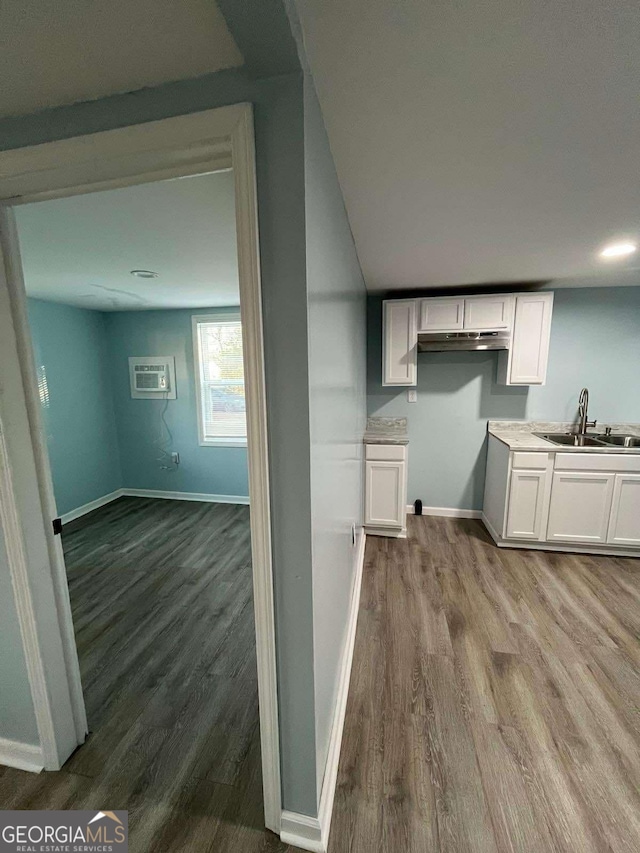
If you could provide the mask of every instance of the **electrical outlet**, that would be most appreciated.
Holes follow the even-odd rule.
[[[180,464],[180,457],[178,451],[173,451],[175,452],[171,452],[171,460],[173,464],[178,465]]]
[[[417,402],[417,390],[415,389],[409,389],[407,392],[407,399],[409,403],[413,403]]]

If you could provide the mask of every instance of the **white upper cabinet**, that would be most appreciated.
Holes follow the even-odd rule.
[[[495,294],[497,295],[476,296],[464,298],[464,315],[463,330],[474,331],[506,329],[511,327],[513,311],[513,295]]]
[[[421,300],[419,328],[420,331],[450,331],[463,329],[464,319],[464,298],[431,298]]]
[[[383,303],[383,368],[382,373],[383,385],[400,386],[414,386],[417,382],[417,300],[407,299],[405,300],[388,300]]]
[[[502,377],[505,385],[540,385],[545,384],[548,358],[553,300],[553,292],[543,293],[519,294],[515,296],[515,311],[511,345],[507,362],[506,377]]]
[[[518,294],[483,294],[464,297],[427,297],[420,299],[390,299],[383,302],[383,386],[415,386],[417,382],[417,333],[438,332],[498,332],[502,329],[510,339],[509,349],[499,351],[498,370],[498,382],[507,385],[543,385],[546,379],[553,301],[553,292]]]

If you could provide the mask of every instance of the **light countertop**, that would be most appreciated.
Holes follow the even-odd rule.
[[[386,417],[369,417],[367,421],[367,425],[363,440],[365,444],[383,444],[406,445],[409,443],[407,431],[407,417],[392,418]]]
[[[623,448],[611,445],[606,447],[577,447],[554,444],[534,434],[538,432],[561,433],[570,432],[575,425],[567,422],[528,422],[506,421],[488,421],[488,433],[508,446],[510,450],[569,452],[589,452],[602,453],[621,452],[625,454],[634,453],[640,453],[640,448]],[[603,433],[606,426],[611,426],[613,434],[631,434],[640,436],[640,424],[624,424],[604,423],[601,427]],[[598,434],[591,429],[592,434]]]

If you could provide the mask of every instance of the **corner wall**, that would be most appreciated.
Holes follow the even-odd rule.
[[[300,73],[260,80],[251,79],[241,70],[224,72],[22,116],[0,119],[0,151],[171,117],[236,103],[253,103],[255,124],[260,260],[263,294],[265,358],[269,428],[269,455],[272,502],[272,538],[275,596],[283,808],[308,815],[317,815],[311,532],[311,512],[308,348],[307,329],[303,81]]]
[[[16,609],[3,533],[0,527],[0,738],[34,746],[39,744],[39,738],[32,695],[29,683],[25,657],[21,640],[20,628]]]
[[[590,416],[603,424],[610,422],[640,422],[640,384],[637,379],[640,362],[640,279],[638,287],[594,288],[568,288],[555,290],[547,382],[543,387],[507,387],[496,383],[497,353],[464,352],[418,354],[418,402],[408,404],[406,389],[381,387],[382,297],[368,298],[368,410],[370,415],[407,416],[410,431],[408,503],[420,498],[425,506],[482,509],[486,460],[486,428],[488,419],[573,421],[580,389],[586,385],[590,392]]]
[[[305,75],[304,94],[305,116],[305,188],[309,353],[309,399],[311,434],[311,510],[312,518],[314,661],[317,790],[320,797],[337,699],[354,582],[356,546],[352,545],[352,526],[362,535],[363,511],[363,435],[366,418],[366,291],[311,75]]]
[[[199,443],[192,331],[192,315],[239,310],[232,308],[201,309],[111,312],[104,314],[109,364],[122,473],[122,487],[129,488],[248,497],[247,447],[203,447]],[[177,395],[175,400],[131,399],[128,360],[129,356],[148,356],[171,355],[175,357]],[[159,437],[161,432],[166,440],[167,453],[174,449],[180,453],[180,466],[164,471],[161,466],[168,463],[159,461],[160,452]],[[173,439],[169,443],[167,427]]]
[[[100,312],[29,298],[28,307],[42,411],[46,434],[58,513],[62,515],[116,490],[123,486],[112,394],[111,377],[108,364],[105,315]]]

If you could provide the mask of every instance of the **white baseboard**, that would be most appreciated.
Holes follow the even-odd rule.
[[[485,527],[493,539],[497,543],[501,537],[499,535],[483,511],[481,519]]]
[[[329,742],[329,746],[322,786],[318,817],[311,817],[284,810],[282,814],[280,838],[283,842],[316,853],[326,853],[332,816],[351,673],[357,625],[364,561],[366,534],[362,529],[358,539],[355,561],[355,573],[351,598],[346,639],[341,664],[336,701]]]
[[[0,765],[8,766],[22,770],[38,773],[42,771],[44,767],[44,762],[41,747],[27,744],[3,738],[0,738]]]
[[[536,550],[552,552],[572,553],[589,555],[629,557],[640,558],[639,550],[614,548],[606,544],[602,546],[588,546],[549,542],[545,542],[537,540],[516,540],[504,539],[499,536],[485,515],[483,514],[481,520],[497,546],[504,549],[515,549]]]
[[[474,519],[481,518],[482,514],[482,510],[463,509],[444,507],[435,507],[423,506],[422,511],[423,515],[457,518],[465,518]],[[414,515],[414,507],[412,503],[407,506],[407,514]]]
[[[176,491],[169,491],[125,488],[121,490],[124,496],[144,497],[153,498],[192,501],[248,505],[250,501],[249,496],[239,496],[218,494],[196,493]]]
[[[281,820],[280,839],[286,844],[316,853],[326,853],[326,847],[322,840],[322,830],[319,818],[304,815],[283,810]]]
[[[123,495],[123,490],[119,489],[112,492],[83,505],[62,515],[61,518],[63,525],[68,523],[78,518],[115,500]]]
[[[401,529],[399,528],[379,527],[375,527],[367,525],[365,529],[366,535],[379,536],[400,539],[407,539],[407,532],[406,528]]]
[[[249,496],[243,496],[223,495],[200,493],[138,489],[128,489],[122,488],[101,497],[66,513],[61,516],[63,525],[83,516],[123,496],[147,497],[152,498],[195,501],[202,502],[224,503],[249,505]]]

